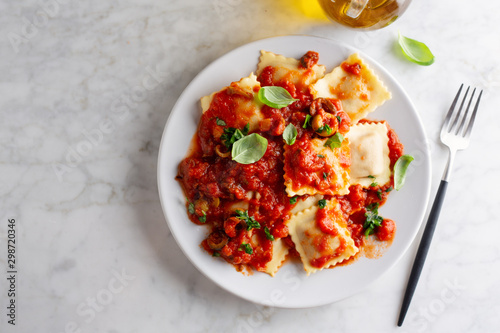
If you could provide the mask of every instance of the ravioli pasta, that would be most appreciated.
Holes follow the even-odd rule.
[[[206,252],[233,265],[239,271],[260,271],[274,277],[290,257],[299,258],[307,275],[348,262],[363,252],[367,237],[377,237],[379,241],[390,243],[395,233],[395,223],[387,219],[369,231],[365,225],[365,215],[374,214],[371,207],[383,205],[393,184],[392,166],[395,159],[403,154],[402,145],[385,121],[369,120],[364,118],[392,96],[378,77],[358,55],[354,53],[325,76],[326,67],[318,63],[319,55],[312,50],[297,59],[262,50],[255,72],[213,93],[201,98],[201,119],[189,155],[180,162],[177,178],[187,198],[186,206],[189,219],[202,228],[209,227],[209,232],[201,245]],[[239,139],[256,132],[268,142],[264,156],[255,163],[241,164],[231,159],[231,148]],[[259,100],[258,93],[263,86],[281,86],[294,98],[295,102],[281,109],[272,108]],[[289,145],[283,139],[284,128],[292,124],[297,133],[293,144]]]

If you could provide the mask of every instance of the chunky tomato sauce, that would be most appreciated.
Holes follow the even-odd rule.
[[[319,105],[301,83],[295,84],[288,78],[277,81],[273,78],[274,68],[266,67],[258,78],[261,86],[277,85],[286,89],[297,101],[281,109],[275,109],[266,105],[262,107],[263,120],[253,130],[268,140],[267,150],[260,160],[251,164],[241,164],[231,160],[229,148],[224,145],[224,135],[229,128],[244,130],[248,119],[233,110],[244,101],[251,102],[252,97],[233,89],[227,89],[215,94],[209,109],[202,115],[191,154],[180,163],[176,179],[180,182],[187,198],[187,208],[189,217],[193,223],[209,226],[210,232],[201,245],[208,253],[221,258],[241,269],[248,267],[263,271],[272,257],[272,239],[283,238],[292,256],[297,255],[285,224],[295,203],[286,195],[284,183],[284,144],[282,134],[287,124],[294,124],[298,132],[295,145],[289,146],[290,152],[287,158],[296,159],[300,167],[293,171],[296,182],[312,184],[320,190],[328,186],[328,178],[332,171],[320,156],[308,154],[305,146],[309,144],[311,139],[318,136],[317,132],[303,126],[307,116],[327,112],[335,116],[324,120],[335,132],[346,134],[352,123],[338,100],[330,100],[328,105]],[[348,228],[357,246],[364,246],[364,219],[365,207],[374,203],[384,204],[393,185],[392,179],[390,184],[364,189],[360,185],[350,186],[350,194],[337,198],[348,221]],[[385,220],[374,232],[381,241],[390,241],[394,236],[396,227],[393,221]],[[402,146],[392,129],[389,135],[391,165],[402,155]],[[328,236],[338,232],[323,210],[319,210],[319,226]],[[302,66],[308,70],[318,62],[317,52],[308,52],[301,60]],[[247,212],[261,226],[250,231],[249,221],[237,214]],[[332,257],[324,256],[314,260],[313,266],[320,267]],[[326,238],[317,240],[317,247],[326,251],[329,245]],[[350,156],[346,154],[340,157],[342,166],[350,166]],[[327,176],[311,180],[318,171]],[[341,253],[346,245],[342,243],[336,252]]]

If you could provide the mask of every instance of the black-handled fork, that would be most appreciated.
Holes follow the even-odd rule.
[[[469,110],[475,95],[476,89],[474,89],[468,103],[466,103],[470,88],[468,87],[462,100],[458,108],[457,105],[463,86],[462,84],[447,114],[441,130],[440,136],[441,142],[449,147],[449,155],[448,162],[439,187],[426,225],[421,239],[408,282],[401,309],[398,321],[398,326],[402,326],[404,320],[419,279],[433,236],[444,199],[455,156],[458,150],[462,150],[468,147],[471,133],[478,109],[479,103],[482,95],[482,91],[480,92],[471,115]]]

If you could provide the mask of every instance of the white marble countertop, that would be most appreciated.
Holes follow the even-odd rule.
[[[320,19],[306,17],[287,1],[201,0],[132,0],[116,1],[25,0],[0,2],[1,50],[0,74],[0,270],[0,332],[300,332],[304,331],[359,332],[500,332],[500,246],[497,215],[500,161],[497,145],[500,140],[497,111],[500,104],[500,1],[489,0],[473,5],[468,0],[415,1],[402,18],[384,30],[365,32],[348,30]],[[331,305],[299,310],[264,308],[227,293],[202,275],[184,256],[170,234],[160,206],[156,182],[156,162],[162,131],[172,106],[185,87],[202,68],[231,49],[257,39],[286,34],[307,34],[334,38],[352,45],[382,63],[406,89],[423,119],[432,153],[432,198],[446,163],[447,150],[438,141],[439,126],[459,85],[463,82],[486,89],[470,147],[459,153],[438,228],[404,327],[395,327],[402,296],[416,248],[415,242],[397,265],[363,292]],[[398,31],[427,43],[437,58],[431,67],[420,67],[405,60],[394,46]],[[9,325],[7,247],[8,219],[16,219],[16,326]],[[151,88],[141,95],[141,87],[147,79]],[[120,103],[121,113],[112,113]]]

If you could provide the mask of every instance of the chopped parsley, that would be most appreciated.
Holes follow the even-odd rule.
[[[251,246],[250,245],[246,243],[242,243],[239,248],[239,249],[244,251],[248,254],[253,254],[253,250]]]
[[[296,203],[297,201],[297,197],[293,197],[289,199],[290,204],[292,205]]]
[[[188,212],[191,214],[195,214],[195,208],[194,203],[190,202],[188,206]]]
[[[341,117],[337,115],[336,117],[339,125],[339,127],[342,122],[342,118]]]
[[[207,213],[203,212],[203,215],[198,218],[200,222],[205,223],[207,218],[206,214]]]
[[[333,131],[331,127],[327,124],[325,125],[320,127],[315,131],[319,133],[326,131],[325,132],[328,134],[326,135],[330,135],[332,132]]]
[[[259,229],[261,227],[260,223],[255,220],[254,217],[248,215],[248,210],[244,211],[240,210],[236,210],[237,218],[244,221],[245,222],[247,227],[247,231],[251,230],[253,228]]]
[[[216,118],[216,124],[220,126],[225,126],[227,125],[225,121],[217,117]]]
[[[325,155],[319,154],[317,154],[317,157],[321,158],[325,158]]]
[[[378,183],[376,182],[372,182],[370,185],[370,187],[374,187],[378,186]]]
[[[224,133],[220,136],[221,140],[228,149],[230,149],[235,142],[241,139],[247,135],[249,131],[249,125],[248,122],[242,130],[230,127],[228,128],[224,128]]]
[[[325,199],[322,199],[318,201],[318,205],[320,209],[324,209],[326,207],[327,203]]]
[[[363,227],[365,230],[365,236],[367,237],[372,234],[373,234],[376,227],[380,227],[384,219],[380,216],[378,214],[379,203],[373,203],[375,204],[371,204],[366,207],[365,217],[365,221]]]
[[[264,227],[264,231],[267,239],[271,241],[274,241],[275,239],[273,235],[271,234],[269,229],[267,228],[269,227]]]
[[[303,126],[301,126],[305,129],[309,125],[311,116],[308,114],[307,113]]]
[[[323,173],[323,178],[325,181],[328,177],[328,173],[324,172]]]
[[[375,179],[376,177],[372,175],[368,175],[367,177],[371,179]]]
[[[393,189],[393,187],[391,186],[385,190],[386,193],[387,191],[387,193],[392,191]]]
[[[219,252],[213,252],[212,256],[215,257],[220,257],[221,256]]]
[[[376,193],[379,200],[382,200],[382,192],[379,188]]]

